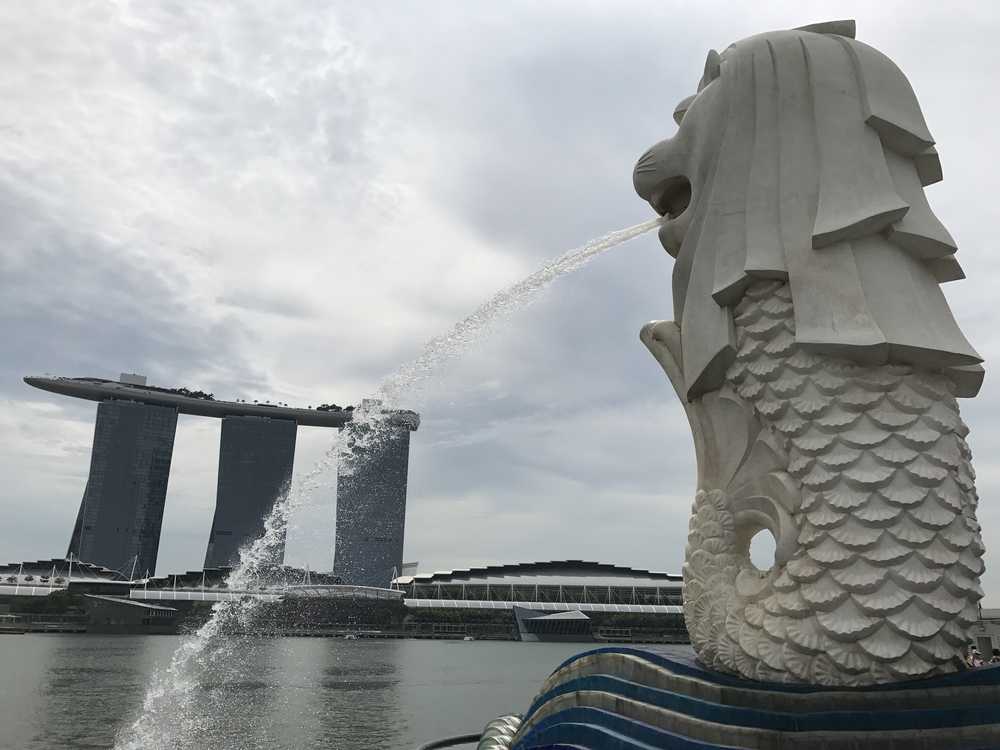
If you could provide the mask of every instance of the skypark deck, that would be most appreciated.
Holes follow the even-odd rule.
[[[291,420],[302,426],[341,428],[352,421],[353,411],[347,408],[339,411],[301,408],[265,404],[218,400],[190,395],[161,388],[95,378],[80,378],[37,376],[28,376],[23,380],[31,386],[58,394],[95,401],[122,400],[175,408],[177,413],[217,418],[233,416],[252,416]],[[389,418],[414,430],[419,426],[419,415],[411,411],[397,411]]]

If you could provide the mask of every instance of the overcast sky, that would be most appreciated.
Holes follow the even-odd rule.
[[[414,2],[330,3],[278,1],[76,2],[0,3],[0,458],[0,559],[7,561],[64,555],[87,475],[96,405],[32,390],[20,379],[31,372],[114,378],[122,371],[145,372],[152,384],[197,387],[227,398],[280,400],[295,405],[360,402],[388,374],[496,291],[591,237],[648,219],[653,213],[632,193],[631,171],[638,154],[672,132],[675,102],[694,91],[707,51],[758,32],[849,16],[858,19],[858,38],[881,49],[903,67],[918,95],[941,155],[946,180],[928,190],[933,207],[957,239],[968,280],[945,287],[957,318],[988,364],[980,398],[963,402],[978,474],[987,551],[986,598],[1000,603],[1000,453],[1000,385],[992,367],[999,357],[995,223],[1000,12],[993,3],[760,3]],[[693,450],[685,418],[662,372],[637,339],[642,323],[671,315],[669,258],[649,234],[565,277],[411,400],[424,419],[412,442],[405,555],[423,570],[570,557],[679,572],[695,480]],[[182,415],[178,425],[158,566],[160,574],[201,567],[214,504],[220,422]],[[321,570],[331,567],[335,501],[333,477],[294,520],[286,560]],[[324,429],[301,428],[295,475],[308,472],[332,440]]]

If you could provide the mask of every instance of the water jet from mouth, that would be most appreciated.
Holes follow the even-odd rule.
[[[352,444],[357,450],[346,450],[337,439],[311,471],[277,500],[264,523],[264,534],[240,552],[240,560],[227,579],[229,590],[248,590],[260,584],[284,541],[289,517],[309,500],[328,470],[335,468],[342,473],[353,471],[359,461],[388,436],[392,410],[418,397],[421,387],[444,367],[484,339],[500,321],[534,301],[539,294],[558,278],[581,268],[607,251],[659,227],[664,219],[658,218],[600,236],[553,259],[532,274],[496,293],[448,332],[427,342],[419,355],[382,380],[373,399],[362,401],[362,407],[354,411],[353,421],[363,423],[368,429],[352,432]],[[253,648],[253,644],[245,642],[264,601],[249,598],[216,602],[208,620],[176,649],[167,668],[156,670],[147,688],[140,717],[120,731],[114,747],[119,750],[198,747],[200,728],[227,712],[225,691],[206,692],[201,686],[203,678],[238,671],[244,653],[239,647]]]

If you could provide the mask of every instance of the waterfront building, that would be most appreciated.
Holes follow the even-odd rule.
[[[979,614],[979,620],[973,625],[970,636],[970,642],[977,647],[985,659],[989,660],[993,653],[994,649],[1000,649],[1000,608],[992,608],[980,607]]]
[[[545,641],[584,642],[594,640],[593,624],[590,617],[578,610],[548,613],[540,613],[514,605],[513,612],[520,640],[531,642]]]
[[[121,400],[100,402],[97,410],[89,476],[69,544],[67,555],[109,568],[125,572],[155,570],[178,412],[174,408]]]
[[[211,613],[212,606],[221,601],[256,599],[266,604],[240,626],[275,635],[309,635],[396,638],[613,641],[675,643],[688,642],[681,614],[681,581],[679,575],[576,560],[513,564],[396,577],[390,589],[346,584],[339,576],[277,565],[265,566],[260,578],[251,587],[230,589],[226,567],[131,580],[116,571],[61,559],[0,565],[0,609],[27,617],[29,611],[45,610],[52,617],[31,623],[32,628],[63,628],[91,632],[161,632],[170,625],[180,631],[200,626]],[[127,602],[142,602],[169,610],[142,610]]]
[[[216,507],[205,556],[206,568],[235,564],[240,547],[262,534],[264,520],[290,483],[298,425],[348,430],[343,444],[358,448],[349,462],[353,469],[338,476],[338,507],[335,546],[335,570],[346,583],[387,587],[390,579],[401,568],[410,434],[419,428],[419,415],[409,410],[382,410],[378,401],[363,402],[370,419],[355,421],[353,407],[326,405],[306,409],[266,403],[220,400],[204,391],[148,385],[144,376],[123,373],[118,382],[99,378],[25,377],[26,384],[51,392],[99,402],[90,475],[67,552],[76,559],[117,569],[131,578],[154,575],[177,417],[181,414],[223,419]],[[283,545],[278,545],[274,563],[283,561]],[[377,425],[375,441],[368,440],[373,424]]]
[[[682,602],[682,576],[676,573],[658,572],[604,563],[579,560],[563,560],[490,565],[430,573],[401,576],[393,580],[393,586],[401,589],[415,606],[431,606],[448,606],[448,602],[475,602],[485,608],[493,608],[497,605],[516,603],[530,609],[556,611],[578,605],[585,607],[624,607],[679,606]],[[630,611],[611,609],[607,611]]]
[[[337,510],[334,555],[334,572],[347,583],[375,587],[386,587],[402,568],[409,447],[409,433],[413,429],[412,422],[400,421],[393,423],[380,422],[374,427],[364,422],[347,425],[344,430],[340,469],[337,485]]]
[[[261,536],[264,530],[264,521],[271,512],[276,501],[288,491],[292,476],[297,426],[294,420],[249,416],[228,416],[222,420],[215,513],[209,537],[204,566],[210,568],[232,566],[238,562],[240,548]],[[283,563],[283,543],[275,547],[275,563]]]
[[[108,584],[115,585],[122,583],[128,583],[128,579],[118,571],[97,565],[64,558],[51,559],[0,564],[0,597],[34,597],[47,596],[52,593],[66,590],[71,582],[77,585],[93,585],[99,588]]]
[[[392,586],[404,591],[404,601],[414,620],[436,630],[460,632],[479,637],[509,637],[524,640],[555,639],[670,642],[681,643],[689,641],[683,620],[682,575],[579,560],[563,560],[486,566],[396,577]]]
[[[400,591],[341,585],[335,576],[279,565],[265,566],[252,588],[229,589],[227,568],[207,569],[156,577],[131,580],[115,570],[67,559],[52,559],[0,565],[0,617],[8,621],[2,624],[19,632],[170,633],[189,631],[202,625],[211,615],[217,601],[257,599],[264,603],[249,619],[241,618],[239,626],[250,632],[278,635],[338,635],[350,630],[353,623],[400,624],[405,612]]]
[[[82,594],[82,602],[85,613],[85,632],[100,634],[173,634],[177,633],[178,609],[174,607],[133,600],[124,597],[94,594]]]

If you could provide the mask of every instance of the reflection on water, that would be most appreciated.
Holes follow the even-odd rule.
[[[222,749],[322,748],[331,750],[408,749],[436,737],[473,732],[501,713],[524,710],[547,674],[564,659],[583,648],[580,644],[527,644],[507,642],[401,641],[348,641],[304,638],[300,639],[240,639],[229,662],[215,664],[210,674],[202,674],[188,693],[183,725],[172,747]],[[141,708],[145,687],[154,668],[168,663],[179,639],[163,636],[0,635],[0,749],[49,750],[56,748],[111,748],[119,727],[135,719]]]
[[[417,743],[409,742],[410,721],[405,707],[408,696],[402,655],[408,648],[424,646],[426,642],[396,641],[341,642],[341,648],[322,648],[319,682],[323,689],[317,691],[311,706],[321,716],[320,727],[313,744],[319,747],[339,747],[406,748]]]
[[[53,634],[44,636],[6,635],[0,637],[0,748],[100,748],[109,746],[109,724],[134,703],[134,696],[141,695],[154,658],[148,649],[156,644],[153,639],[131,638],[106,639]]]

